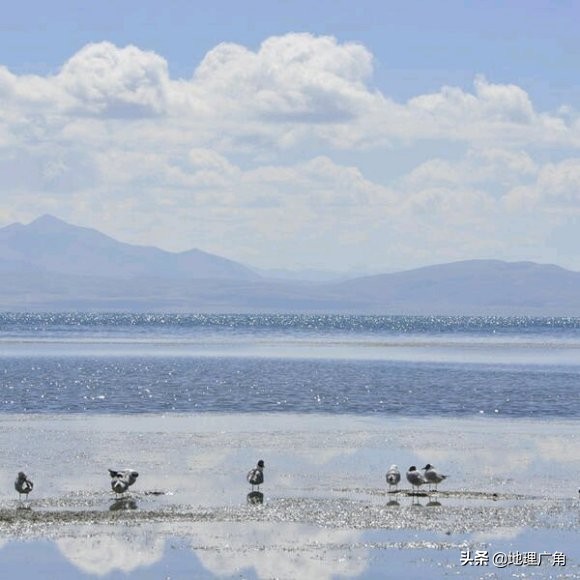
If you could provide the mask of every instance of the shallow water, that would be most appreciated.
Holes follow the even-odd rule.
[[[6,455],[0,473],[0,562],[4,570],[26,571],[29,578],[40,578],[41,564],[62,579],[91,577],[178,578],[203,577],[285,578],[380,577],[384,569],[404,571],[409,565],[434,577],[456,575],[478,577],[476,568],[459,566],[462,549],[563,551],[569,558],[565,571],[579,573],[580,554],[578,549],[580,445],[576,422],[486,419],[401,419],[352,416],[251,414],[207,415],[5,416],[1,423],[0,444]],[[401,468],[433,462],[449,475],[437,494],[410,496],[405,482],[398,493],[388,494],[384,480],[385,469],[395,461]],[[127,501],[115,501],[110,491],[107,467],[131,466],[141,473]],[[245,474],[260,456],[267,462],[262,504],[248,504]],[[24,469],[36,483],[29,500],[19,502],[11,484],[18,469]],[[547,563],[533,573],[555,573]],[[490,563],[487,572],[498,571]]]
[[[178,528],[169,536],[160,536],[154,528],[139,529],[139,534],[90,529],[90,537],[86,537],[86,529],[71,530],[71,535],[52,540],[7,541],[2,548],[3,573],[43,579],[48,568],[56,579],[101,578],[108,580],[118,578],[156,579],[163,578],[284,578],[353,578],[368,579],[391,578],[450,577],[491,578],[514,574],[544,578],[577,577],[580,572],[578,565],[577,534],[558,530],[527,531],[512,529],[499,537],[482,539],[473,535],[448,535],[403,531],[378,531],[358,533],[294,525],[261,526],[257,531],[242,525],[197,524],[183,530]],[[553,566],[551,557],[543,557],[541,566],[512,566],[501,569],[493,565],[491,558],[500,551],[510,552],[563,553],[567,555],[566,566]],[[483,550],[488,552],[490,560],[486,566],[461,565],[461,552]]]
[[[31,578],[264,578],[505,577],[579,577],[580,369],[580,319],[421,317],[49,314],[0,314],[0,551],[0,573]],[[428,461],[449,475],[436,494],[409,495],[406,482],[398,493],[387,493],[384,477],[389,464],[424,466]],[[464,550],[564,552],[568,559],[566,567],[553,567],[548,558],[540,567],[512,565],[506,569],[459,564]],[[134,467],[141,474],[127,498],[113,498],[107,468]],[[244,476],[260,457],[266,461],[266,481],[259,495],[251,493]],[[14,476],[23,468],[36,483],[29,500],[19,501],[13,487]]]

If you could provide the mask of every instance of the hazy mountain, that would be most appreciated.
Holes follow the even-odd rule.
[[[552,265],[543,265],[531,262],[505,262],[497,260],[472,260],[426,267],[408,271],[365,277],[339,283],[340,291],[345,296],[359,296],[361,300],[369,304],[386,305],[396,311],[419,312],[503,312],[580,312],[580,273],[571,271]]]
[[[272,280],[300,281],[305,282],[325,282],[343,280],[353,277],[343,273],[328,270],[308,269],[291,270],[287,269],[260,269],[256,268],[255,270],[261,277]]]
[[[221,279],[258,279],[259,275],[239,263],[194,249],[186,252],[173,253],[150,247],[131,245],[117,241],[95,230],[71,225],[52,216],[44,215],[26,226],[18,223],[0,229],[0,271],[15,271],[20,272],[41,271],[79,276],[98,276],[123,279],[130,279],[139,276],[192,279],[208,278]]]
[[[197,250],[179,253],[166,252],[156,248],[124,244],[94,230],[70,225],[51,216],[44,216],[28,225],[14,224],[0,230],[0,310],[86,310],[255,312],[274,311],[299,312],[348,312],[398,314],[493,314],[580,315],[580,274],[559,267],[528,262],[510,263],[493,260],[477,260],[431,266],[407,271],[341,280],[312,281],[264,278],[241,264]]]
[[[361,269],[345,271],[339,271],[323,269],[306,268],[300,269],[285,269],[281,268],[263,269],[253,268],[263,278],[271,280],[279,280],[309,282],[317,283],[342,281],[378,273],[371,270],[361,270]]]

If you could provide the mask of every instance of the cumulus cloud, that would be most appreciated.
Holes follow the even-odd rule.
[[[478,76],[474,82],[475,91],[472,95],[456,87],[443,87],[439,93],[421,96],[411,99],[410,106],[420,111],[440,116],[448,120],[457,120],[471,117],[480,120],[527,124],[533,120],[535,114],[528,95],[519,87],[515,85],[495,85],[487,82],[484,77]]]
[[[195,72],[193,80],[196,89],[221,98],[223,106],[227,106],[229,111],[249,113],[276,122],[343,122],[355,116],[373,97],[364,83],[372,71],[372,56],[363,46],[353,43],[339,44],[333,37],[315,37],[309,34],[289,34],[281,37],[272,37],[263,42],[258,51],[253,52],[241,46],[229,43],[221,44],[207,54]]]
[[[568,105],[553,112],[540,111],[524,88],[514,83],[499,84],[477,75],[471,88],[446,86],[400,103],[373,87],[373,55],[360,43],[340,41],[333,37],[294,33],[266,38],[256,49],[232,43],[220,43],[195,64],[189,78],[170,78],[168,63],[162,56],[135,46],[118,47],[108,41],[84,46],[51,75],[20,75],[0,66],[0,195],[6,199],[2,225],[14,219],[26,221],[45,211],[81,224],[100,228],[126,241],[158,245],[177,250],[198,247],[244,261],[258,261],[270,251],[262,266],[300,253],[313,263],[327,263],[331,254],[336,266],[369,260],[377,269],[393,259],[406,266],[441,260],[495,255],[499,248],[542,246],[549,226],[538,213],[548,208],[553,216],[572,212],[578,204],[580,123],[577,112]],[[398,153],[403,162],[390,161],[393,150]]]
[[[333,147],[344,148],[429,138],[436,138],[477,142],[501,138],[511,143],[528,141],[569,143],[579,136],[568,112],[558,115],[535,112],[529,95],[515,84],[493,84],[480,76],[475,79],[473,93],[457,87],[444,87],[437,93],[417,96],[406,103],[396,103],[372,87],[373,56],[359,43],[339,43],[334,37],[305,34],[289,34],[266,39],[256,51],[234,43],[223,43],[210,50],[197,67],[191,79],[170,79],[166,60],[154,53],[132,46],[118,47],[108,42],[87,45],[70,58],[54,76],[15,75],[5,68],[0,68],[0,98],[24,115],[35,112],[48,118],[64,117],[66,124],[75,122],[80,115],[95,115],[106,119],[141,120],[152,117],[158,132],[172,140],[185,138],[183,133],[189,132],[189,139],[199,145],[221,143],[234,146],[255,140],[258,147],[266,142],[279,147],[294,147],[313,137]]]
[[[444,87],[437,93],[418,96],[409,100],[407,111],[423,128],[423,134],[419,133],[415,137],[424,137],[428,136],[477,143],[489,143],[495,141],[516,146],[523,144],[548,145],[558,142],[567,145],[574,143],[578,144],[578,135],[567,123],[564,117],[535,111],[529,96],[521,87],[513,84],[494,84],[489,82],[482,76],[477,76],[474,82],[474,90],[471,94],[458,87]]]
[[[467,186],[493,184],[497,187],[505,189],[512,184],[517,184],[531,179],[538,174],[539,168],[527,152],[519,150],[507,150],[498,148],[476,149],[468,150],[463,158],[457,159],[433,158],[421,164],[415,168],[401,180],[401,185],[407,190],[412,190],[428,185],[434,185],[465,188]]]
[[[545,165],[541,170],[538,180],[538,188],[543,195],[551,201],[556,200],[566,203],[572,203],[580,200],[580,158],[571,158],[558,163],[550,163]]]
[[[68,61],[64,65],[54,81],[72,100],[74,111],[105,115],[115,117],[137,117],[160,114],[165,111],[169,81],[167,62],[155,53],[143,51],[133,46],[119,48],[108,42],[86,45]]]

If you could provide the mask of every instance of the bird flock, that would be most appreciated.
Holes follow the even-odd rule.
[[[422,485],[428,485],[429,491],[437,491],[438,484],[444,481],[448,476],[443,474],[432,465],[428,463],[419,471],[416,466],[410,466],[406,473],[406,479],[411,484],[413,492],[417,492]],[[386,474],[386,481],[389,487],[389,491],[398,490],[398,485],[401,479],[401,474],[397,465],[391,465]]]
[[[411,466],[406,473],[406,479],[411,484],[413,493],[424,485],[428,485],[430,491],[437,491],[438,484],[444,481],[448,476],[441,473],[432,465],[428,463],[420,471],[415,466]],[[133,469],[126,468],[120,470],[108,469],[111,480],[111,488],[117,497],[123,496],[137,480],[139,473]],[[250,499],[255,503],[260,503],[255,499],[263,495],[253,490],[264,483],[264,474],[265,462],[261,458],[254,467],[248,471],[246,478],[252,490]],[[22,470],[17,476],[14,486],[19,495],[19,500],[24,494],[28,500],[28,494],[33,490],[34,484]],[[385,474],[389,492],[398,491],[398,486],[401,480],[401,473],[397,465],[391,465]]]
[[[121,470],[107,469],[111,478],[111,488],[117,497],[122,497],[137,480],[139,473],[133,469],[126,468]],[[247,481],[251,484],[253,493],[255,486],[259,491],[259,487],[264,481],[264,474],[265,462],[261,458],[257,463],[256,467],[250,470],[247,475]],[[19,500],[24,494],[28,500],[28,494],[32,491],[34,486],[32,481],[23,471],[19,472],[15,481],[14,486],[19,495]]]

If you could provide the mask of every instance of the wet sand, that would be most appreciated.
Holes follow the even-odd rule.
[[[580,442],[577,421],[512,421],[498,418],[454,419],[390,419],[344,416],[285,415],[203,415],[99,416],[3,416],[0,422],[0,443],[5,455],[0,471],[0,565],[3,571],[32,578],[139,577],[203,578],[224,577],[260,578],[405,577],[492,577],[515,573],[546,577],[580,577]],[[547,557],[541,566],[461,566],[461,553],[469,550],[565,553],[567,566],[554,566]],[[450,475],[434,493],[411,494],[404,477],[398,493],[388,493],[384,477],[389,464],[397,463],[403,473],[409,465],[424,466],[428,461]],[[141,473],[126,499],[113,498],[107,468],[133,467]],[[266,482],[253,497],[244,475],[261,457],[266,461]],[[28,500],[19,501],[12,484],[16,474],[22,468],[36,484]]]

